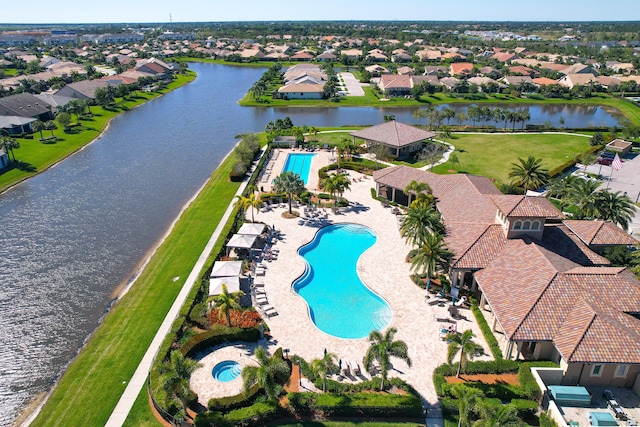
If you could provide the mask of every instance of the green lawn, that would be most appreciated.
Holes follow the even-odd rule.
[[[39,142],[40,133],[33,134],[33,139],[17,139],[20,145],[19,149],[13,150],[17,161],[0,172],[0,192],[19,182],[45,170],[52,165],[58,162],[94,140],[106,127],[110,119],[123,112],[185,84],[195,79],[195,73],[191,72],[185,75],[177,75],[175,80],[168,85],[168,87],[158,92],[150,93],[139,92],[136,98],[128,101],[118,100],[116,111],[109,111],[97,106],[90,107],[94,116],[89,120],[82,120],[79,126],[75,127],[69,132],[65,132],[60,125],[53,133],[58,138],[56,143],[46,144]],[[51,137],[51,131],[43,131],[43,137]],[[72,122],[76,123],[76,117],[72,116]]]
[[[572,135],[537,134],[454,134],[454,139],[447,140],[456,147],[455,153],[461,163],[455,167],[450,162],[434,167],[433,172],[438,173],[447,173],[451,170],[489,177],[503,183],[511,181],[508,176],[512,163],[517,162],[517,158],[526,158],[530,155],[542,159],[543,168],[551,169],[557,167],[590,148],[589,138]]]
[[[356,422],[338,421],[332,422],[324,421],[326,422],[314,421],[308,421],[304,422],[276,424],[271,423],[270,426],[291,427],[364,427],[390,427],[394,426],[407,427],[417,427],[424,426],[424,424],[407,422]]]

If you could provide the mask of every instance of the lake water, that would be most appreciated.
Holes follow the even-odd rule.
[[[236,142],[236,135],[264,130],[265,123],[289,115],[295,125],[332,126],[381,123],[386,114],[395,114],[399,121],[416,123],[409,109],[339,108],[324,109],[243,108],[236,103],[262,73],[263,69],[231,67],[214,64],[190,64],[199,76],[194,82],[115,118],[108,130],[100,139],[53,168],[17,186],[0,197],[0,332],[3,344],[0,348],[0,425],[10,425],[24,405],[50,388],[107,311],[119,286],[131,279],[149,252],[158,242],[185,204],[197,191]],[[615,119],[600,109],[562,111],[567,126],[573,121],[610,120],[615,125]],[[538,108],[540,124],[558,115],[538,106],[531,106],[532,124]]]

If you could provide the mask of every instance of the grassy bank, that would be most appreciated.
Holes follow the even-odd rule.
[[[147,93],[141,92],[128,100],[116,99],[116,110],[110,111],[98,106],[90,107],[93,115],[89,120],[81,120],[79,125],[66,132],[58,125],[59,129],[52,132],[57,138],[56,143],[46,144],[39,142],[40,133],[33,134],[33,139],[18,138],[20,148],[13,151],[17,161],[0,172],[0,192],[34,175],[43,171],[72,154],[97,138],[104,130],[112,118],[124,112],[162,95],[195,79],[195,73],[190,72],[184,75],[177,75],[175,80],[168,84],[166,88],[156,92]],[[52,135],[51,131],[44,130],[42,134],[45,138]],[[76,117],[72,116],[75,124]]]
[[[434,173],[446,173],[455,172],[486,176],[503,183],[511,181],[508,176],[512,163],[516,163],[518,158],[526,158],[530,155],[541,159],[544,168],[551,169],[557,167],[590,148],[590,138],[575,135],[553,134],[454,134],[454,138],[447,140],[456,147],[455,153],[459,160],[459,164],[453,164],[449,161],[433,168]]]
[[[118,302],[97,329],[75,360],[71,363],[32,426],[104,425],[107,420],[141,359],[191,270],[238,188],[240,184],[229,182],[228,177],[233,162],[229,159],[219,166],[199,196],[180,217],[168,237],[160,246],[128,293]],[[173,277],[181,278],[174,282]]]

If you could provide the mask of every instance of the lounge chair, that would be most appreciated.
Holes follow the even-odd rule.
[[[435,314],[434,317],[436,321],[441,322],[451,322],[452,320],[448,315],[444,314]]]
[[[270,318],[278,315],[278,313],[273,307],[272,309],[266,310],[265,309],[265,314]]]
[[[467,298],[466,296],[463,296],[458,300],[454,303],[455,308],[456,307],[462,307],[467,302]]]
[[[358,375],[361,373],[360,368],[358,363],[354,361],[351,361],[350,363],[351,367],[351,371],[354,375]]]

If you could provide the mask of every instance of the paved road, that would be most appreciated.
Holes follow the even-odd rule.
[[[596,164],[587,166],[587,172],[602,175],[603,181],[599,188],[604,189],[608,188],[612,192],[619,192],[627,194],[634,203],[640,201],[640,155],[636,154],[627,155],[623,160],[623,165],[622,169],[616,171],[610,166]],[[636,236],[640,238],[640,210],[636,208],[636,213],[629,230]]]

